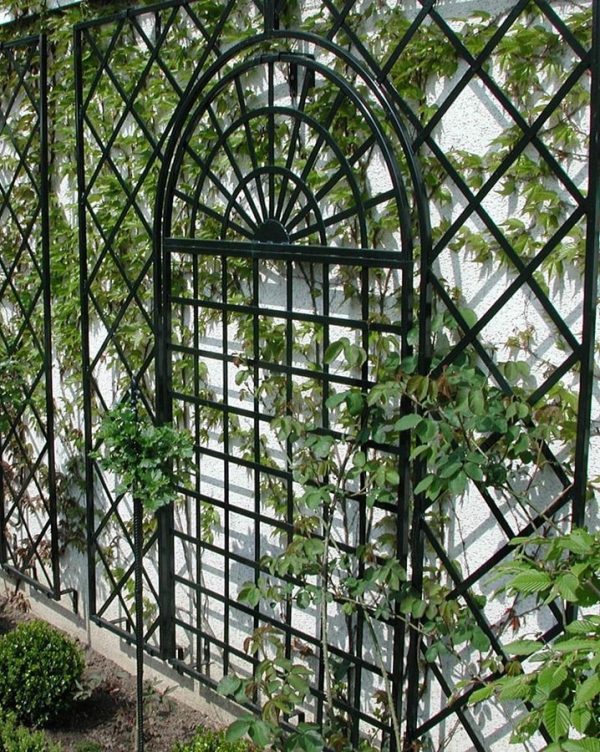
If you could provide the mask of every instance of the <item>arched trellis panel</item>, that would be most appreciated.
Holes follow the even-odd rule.
[[[367,546],[375,526],[388,514],[394,519],[394,550],[406,566],[409,517],[408,431],[398,442],[359,437],[366,431],[366,417],[349,427],[332,404],[348,395],[366,395],[381,376],[382,341],[402,358],[410,353],[414,265],[411,211],[427,226],[424,193],[404,129],[370,74],[342,49],[315,35],[283,34],[273,41],[267,18],[265,35],[237,45],[207,70],[178,111],[159,184],[156,204],[157,282],[161,295],[157,312],[159,417],[163,420],[183,420],[192,427],[196,448],[196,471],[182,490],[183,505],[194,510],[200,531],[193,537],[171,517],[165,520],[161,581],[173,613],[163,612],[164,643],[187,648],[175,665],[214,687],[225,673],[256,671],[258,662],[243,650],[251,629],[279,634],[285,659],[293,660],[300,642],[315,656],[344,664],[350,695],[337,699],[336,709],[348,716],[355,745],[367,726],[386,736],[390,729],[371,710],[366,695],[387,673],[401,708],[404,670],[404,622],[383,618],[367,626],[361,615],[345,618],[341,601],[331,604],[332,639],[322,642],[323,618],[289,600],[278,610],[262,601],[253,607],[239,601],[241,575],[258,585],[270,572],[265,560],[293,546],[303,508],[296,459],[314,441],[349,455],[371,451],[386,461],[392,482],[380,484],[381,501],[368,504],[364,489],[375,483],[366,469],[359,483],[337,477],[338,493],[349,519],[338,540],[348,553]],[[373,650],[369,629],[384,633],[395,649],[386,655],[384,670],[369,653]],[[323,720],[326,676],[317,670],[312,690],[315,716]],[[348,112],[359,113],[346,143],[339,141],[339,125]],[[302,438],[279,428],[296,422],[311,426]],[[335,68],[340,61],[354,71],[342,77]],[[218,520],[213,533],[202,520]],[[315,528],[314,543],[325,533]],[[302,44],[302,54],[289,49]],[[184,564],[194,561],[195,573]]]

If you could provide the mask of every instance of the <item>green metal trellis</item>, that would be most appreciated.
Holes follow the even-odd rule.
[[[0,542],[0,559],[5,570],[55,598],[60,597],[59,546],[57,522],[53,408],[48,209],[48,176],[46,40],[43,34],[0,46],[0,74],[6,82],[0,112],[0,138],[3,148],[3,176],[0,182],[0,209],[2,220],[0,262],[0,338],[3,390],[1,399],[3,416],[0,444],[0,526],[3,532]],[[24,191],[29,193],[28,213],[23,214],[20,199]]]
[[[212,688],[232,665],[254,670],[238,636],[260,625],[275,625],[284,635],[288,656],[297,640],[318,654],[319,640],[290,604],[282,614],[240,604],[235,597],[235,578],[243,574],[257,582],[269,532],[276,529],[288,542],[293,532],[291,466],[265,453],[262,441],[274,416],[256,401],[241,405],[223,387],[244,366],[255,383],[275,381],[291,400],[297,380],[316,378],[324,396],[341,386],[368,390],[372,383],[367,367],[342,375],[323,365],[310,373],[300,364],[292,333],[312,326],[327,343],[342,330],[368,350],[372,333],[394,337],[408,353],[409,328],[416,324],[420,371],[431,370],[431,308],[443,309],[462,333],[433,374],[473,353],[494,382],[509,398],[516,390],[484,345],[484,335],[521,291],[530,296],[564,346],[564,356],[529,398],[534,406],[567,377],[578,380],[577,440],[572,468],[544,444],[551,494],[536,518],[517,528],[484,484],[476,484],[477,497],[501,541],[495,551],[463,575],[430,521],[431,508],[422,497],[409,508],[408,472],[398,490],[398,554],[409,561],[413,585],[420,592],[429,550],[453,588],[449,596],[468,609],[501,658],[504,646],[472,592],[510,552],[509,539],[540,527],[546,517],[567,511],[576,525],[585,522],[596,320],[600,184],[599,180],[600,6],[593,0],[593,43],[588,49],[574,32],[564,11],[546,0],[508,1],[479,47],[468,44],[436,0],[419,0],[390,48],[383,52],[356,28],[359,3],[323,1],[320,31],[308,27],[286,2],[223,2],[211,16],[194,0],[162,3],[79,24],[75,30],[79,206],[90,610],[93,620],[132,642],[134,617],[129,585],[133,571],[130,499],[116,495],[94,457],[96,422],[112,400],[102,384],[106,358],[123,374],[122,383],[139,382],[141,406],[162,421],[184,414],[195,432],[198,475],[182,492],[183,505],[198,522],[185,530],[169,510],[145,540],[146,648]],[[0,556],[6,569],[57,597],[60,591],[53,448],[47,206],[45,39],[36,37],[0,47],[0,60],[17,82],[2,117],[0,134],[17,154],[14,171],[0,182],[2,215],[18,234],[17,251],[4,242],[0,255],[1,342],[9,359],[19,354],[23,336],[34,342],[35,376],[21,387],[18,407],[2,406],[11,423],[1,445],[4,473]],[[454,718],[478,751],[488,748],[468,703],[469,691],[458,693],[439,659],[427,662],[427,680],[442,696],[437,709],[425,709],[421,697],[427,641],[392,619],[393,657],[388,668],[404,718],[407,748]],[[532,12],[562,44],[567,62],[552,93],[535,114],[523,111],[494,71],[494,55],[522,19]],[[536,254],[523,258],[490,207],[490,199],[523,156],[536,160],[565,197],[565,213],[556,227],[545,231]],[[517,136],[480,185],[474,185],[440,136],[464,93],[472,87],[509,122]],[[455,300],[439,269],[439,261],[475,222],[511,269],[511,280],[473,323]],[[407,49],[433,30],[460,63],[433,107],[417,113],[402,97],[397,83]],[[545,131],[565,97],[579,85],[588,92],[590,111],[588,176],[581,186],[547,143]],[[577,227],[586,238],[581,332],[575,331],[537,275]],[[390,735],[390,724],[362,704],[364,688],[376,683],[380,671],[369,655],[362,624],[356,622],[352,649],[332,643],[331,652],[341,659],[349,652],[349,698],[338,700],[355,744],[366,728]],[[368,292],[377,269],[396,274],[404,291],[394,325],[373,325]],[[450,221],[431,230],[420,163],[441,173],[457,207]],[[386,191],[365,195],[355,173],[364,152],[376,147],[387,172]],[[342,277],[351,267],[362,290],[358,315],[338,315],[332,268]],[[348,148],[331,137],[331,124],[346,105],[361,113],[365,140]],[[38,276],[34,304],[44,309],[44,331],[19,287],[17,272],[24,258]],[[158,83],[172,110],[158,130],[143,106],[147,88]],[[380,245],[372,242],[371,219],[382,208],[396,217],[396,237]],[[23,180],[33,186],[31,218],[16,217],[10,198]],[[323,303],[311,312],[297,302],[305,278],[317,279]],[[29,136],[16,138],[10,118],[28,101],[35,112]],[[105,269],[120,279],[122,294],[108,310],[100,302]],[[247,322],[253,357],[244,364],[230,341],[242,322]],[[268,486],[281,488],[288,510],[276,520],[262,504]],[[212,508],[225,520],[222,540],[208,540],[200,523]],[[323,718],[324,668],[318,661],[310,711]],[[36,427],[40,455],[30,455],[17,428],[24,417]],[[31,527],[23,511],[35,485],[43,502],[37,527]],[[260,344],[260,325],[280,334],[286,344],[277,356]],[[108,184],[122,199],[118,215],[106,217],[99,201]],[[118,58],[123,49],[139,61],[136,77],[122,78]],[[328,214],[336,184],[345,180],[352,201]],[[6,458],[20,454],[27,470],[17,483],[7,475]],[[237,423],[245,424],[250,438],[243,457],[229,434]],[[133,236],[146,244],[133,268],[122,261]],[[276,269],[283,303],[269,299],[263,280]],[[547,639],[562,629],[562,609],[550,604]],[[122,104],[108,117],[97,104],[108,89]],[[254,536],[240,547],[233,518],[251,524]],[[320,434],[337,438],[329,410],[322,408]],[[379,446],[406,469],[406,447]],[[108,542],[118,538],[125,565],[116,569]],[[139,330],[145,347],[131,352],[125,332]],[[240,11],[258,20],[260,27],[243,33]],[[187,44],[186,62],[174,64],[172,49]],[[211,343],[205,336],[204,321],[220,321]],[[324,90],[335,92],[320,108],[311,105]],[[300,143],[317,144],[312,153],[298,157]],[[205,368],[220,375],[213,384],[204,379]],[[359,512],[359,546],[367,532]],[[413,312],[412,278],[419,280]],[[182,551],[194,566],[181,569]],[[231,286],[240,273],[248,285]],[[215,635],[211,619],[224,629]]]

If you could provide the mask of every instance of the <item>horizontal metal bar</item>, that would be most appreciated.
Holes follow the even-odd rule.
[[[169,237],[164,239],[164,249],[172,253],[178,253],[202,255],[219,255],[233,257],[271,260],[308,261],[327,264],[341,264],[355,266],[398,268],[412,267],[414,262],[404,256],[402,252],[383,249],[372,249],[345,247],[305,245],[297,245],[278,243],[213,240],[205,240],[194,238],[185,238]]]
[[[24,582],[45,595],[54,600],[60,600],[60,593],[49,587],[44,585],[34,578],[26,574],[20,570],[18,568],[6,563],[2,563],[1,566],[3,570],[16,579]]]

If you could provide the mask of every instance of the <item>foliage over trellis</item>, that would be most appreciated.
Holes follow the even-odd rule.
[[[481,498],[503,540],[538,527],[547,532],[546,516],[567,517],[578,460],[578,368],[582,365],[581,336],[566,324],[559,284],[585,272],[590,210],[585,201],[592,5],[570,5],[559,11],[542,1],[514,3],[495,15],[478,10],[459,20],[424,4],[419,15],[380,1],[343,11],[326,2],[313,14],[290,2],[281,17],[282,26],[333,36],[338,44],[370,64],[380,60],[392,101],[406,119],[431,206],[431,250],[422,236],[424,260],[416,320],[434,287],[430,358],[424,333],[413,335],[420,359],[398,356],[399,341],[391,335],[363,343],[341,338],[325,344],[308,324],[298,335],[310,367],[359,372],[368,358],[373,386],[368,392],[352,386],[324,396],[315,382],[286,395],[279,380],[255,383],[253,319],[240,315],[231,319],[241,348],[235,381],[243,397],[269,406],[271,431],[284,451],[301,446],[291,466],[301,490],[293,501],[297,526],[273,554],[265,555],[238,595],[259,628],[248,643],[255,674],[249,683],[229,677],[225,688],[240,698],[266,692],[265,726],[245,725],[271,739],[271,722],[292,711],[316,686],[304,662],[291,655],[289,639],[259,621],[268,603],[327,608],[324,594],[312,581],[319,572],[331,584],[333,597],[351,625],[354,613],[410,624],[412,657],[423,677],[407,677],[413,690],[432,675],[449,698],[431,718],[416,721],[418,691],[409,702],[409,734],[426,734],[435,723],[457,712],[462,722],[468,696],[484,673],[501,671],[504,656],[499,635],[521,620],[528,604],[507,603],[490,630],[479,581],[489,562],[462,573],[466,560],[455,540],[454,556],[442,556],[451,528],[461,524],[457,498]],[[151,257],[153,199],[169,123],[189,83],[216,55],[203,52],[214,28],[224,49],[260,30],[261,11],[241,4],[225,19],[221,2],[201,0],[117,17],[112,23],[86,24],[97,12],[119,12],[124,4],[95,4],[41,17],[50,39],[50,157],[53,188],[50,210],[54,338],[61,378],[71,395],[56,411],[61,437],[73,458],[82,451],[80,353],[79,253],[86,248],[84,328],[100,332],[84,355],[88,381],[86,449],[95,444],[95,425],[112,400],[102,376],[113,368],[115,392],[125,389],[132,377],[142,380],[148,410],[153,413],[154,335]],[[130,620],[131,594],[126,584],[131,564],[126,544],[117,559],[110,552],[115,538],[131,539],[125,500],[115,497],[96,466],[93,470],[107,512],[99,525],[91,514],[99,586]],[[397,558],[395,522],[375,511],[392,502],[401,479],[390,458],[374,451],[372,443],[395,443],[407,430],[413,434],[412,459],[420,472],[411,563]],[[484,92],[496,109],[494,135],[474,149],[446,142],[444,129],[475,89]],[[370,543],[349,557],[331,524],[348,502],[347,484],[370,508],[365,524],[373,533]],[[455,258],[477,270],[483,280],[496,276],[495,302],[476,305],[477,294],[445,281]],[[340,745],[349,685],[341,667],[335,685],[323,689],[331,723],[329,739]],[[498,336],[491,325],[523,287],[536,322]],[[189,370],[183,358],[173,363],[175,384],[201,383],[200,399],[215,402],[214,384],[202,363]],[[208,551],[226,522],[219,506],[203,500],[197,534]],[[261,333],[264,361],[283,360],[288,333],[265,316]],[[80,152],[75,143],[72,26],[79,21],[81,51]],[[340,146],[359,145],[362,125],[351,111],[343,110],[332,125]],[[375,718],[392,735],[395,724],[391,689],[384,682],[375,697]],[[274,519],[287,520],[289,498],[274,482],[263,493]],[[240,455],[256,461],[253,432],[232,423],[228,429]],[[252,267],[239,262],[232,294],[241,307],[250,294]],[[385,242],[394,216],[383,211],[369,219],[372,245]],[[223,268],[208,258],[201,269],[207,298],[219,289]],[[148,639],[157,631],[159,595],[148,573]],[[225,426],[217,411],[208,411],[195,440],[200,444]],[[338,436],[313,431],[322,403],[337,421]],[[373,286],[374,308],[393,293],[393,277],[382,275]],[[361,297],[352,270],[339,280],[346,301]],[[76,234],[74,191],[78,177],[85,234]],[[176,270],[174,291],[184,296],[191,269]],[[561,604],[553,602],[549,638],[565,619]],[[325,87],[312,105],[316,119],[334,92]],[[217,314],[206,307],[199,333],[211,333]],[[475,661],[454,685],[447,678],[451,666],[465,667]],[[148,529],[147,559],[152,560],[158,533]],[[327,170],[311,176],[315,193],[327,181]],[[541,351],[541,335],[557,340],[549,355]],[[369,153],[359,164],[364,182],[369,181]],[[345,227],[344,243],[357,242],[351,221]],[[198,231],[209,238],[213,227],[208,214]],[[191,336],[187,319],[177,323],[182,340]],[[176,222],[185,232],[190,212],[184,208]],[[319,306],[312,265],[311,306]],[[403,403],[412,407],[407,416],[389,409]],[[193,412],[185,407],[175,419],[190,422]],[[13,9],[18,16],[33,8],[18,1]],[[85,154],[84,173],[77,175],[77,155]],[[386,677],[385,658],[379,654],[376,669]],[[540,508],[533,500],[544,493],[550,497]],[[226,159],[214,168],[220,176],[228,168]],[[386,303],[380,306],[381,321],[391,312]],[[344,204],[344,191],[330,200]],[[339,73],[353,77],[339,62]]]

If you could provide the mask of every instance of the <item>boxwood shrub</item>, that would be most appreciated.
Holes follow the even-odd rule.
[[[70,707],[82,676],[84,661],[82,652],[73,641],[44,622],[30,621],[20,625],[14,630],[0,637],[0,708],[11,711],[15,714],[17,721],[28,725],[43,726],[54,720]]]

